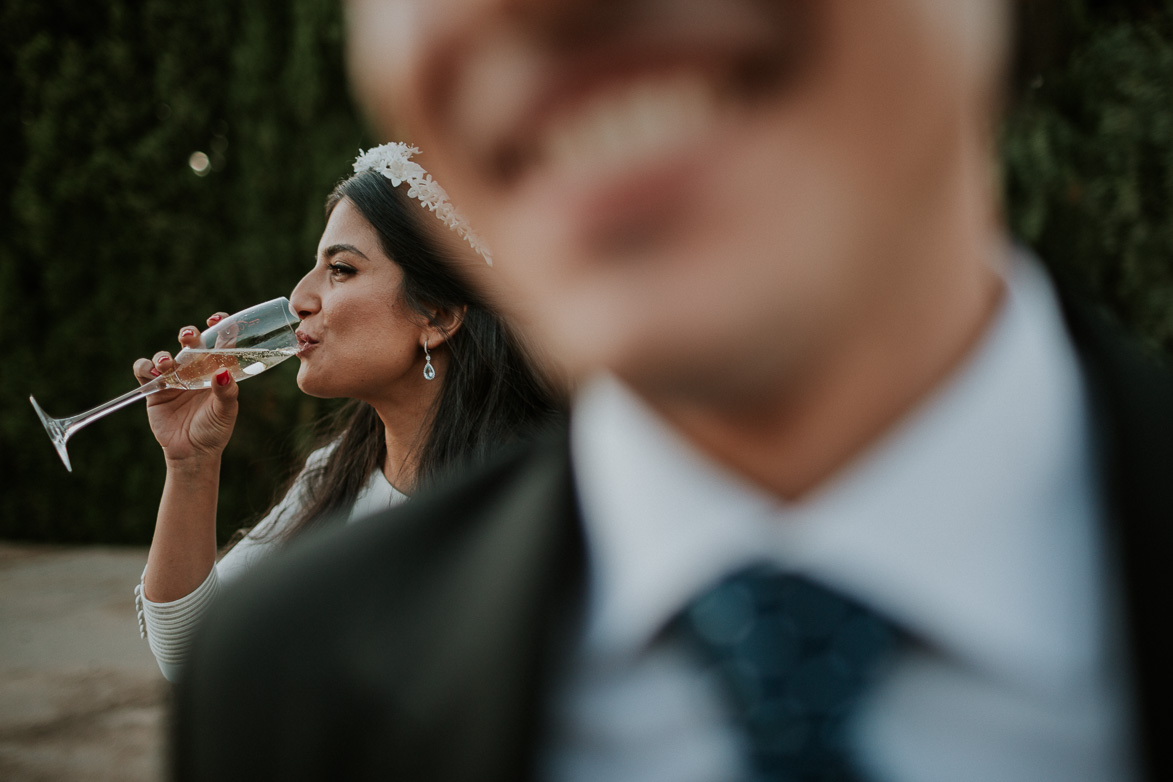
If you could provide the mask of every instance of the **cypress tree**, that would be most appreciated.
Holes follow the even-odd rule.
[[[162,483],[163,463],[141,407],[124,410],[82,432],[69,443],[75,472],[64,471],[26,400],[31,392],[52,415],[74,414],[132,388],[132,360],[174,347],[178,329],[218,310],[232,311],[289,291],[309,266],[324,222],[322,204],[333,183],[343,176],[365,136],[349,101],[342,67],[340,9],[334,0],[172,3],[167,0],[114,0],[98,4],[45,0],[9,0],[0,17],[0,94],[5,100],[0,135],[8,154],[1,158],[0,316],[8,343],[0,393],[0,464],[5,486],[0,503],[0,537],[66,541],[143,542],[149,540]],[[264,506],[289,465],[296,424],[317,416],[322,406],[297,392],[292,361],[242,386],[242,415],[224,459],[219,518],[223,537]],[[188,163],[194,152],[206,155],[211,163],[201,177]]]

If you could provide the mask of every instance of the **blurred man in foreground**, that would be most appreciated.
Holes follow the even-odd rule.
[[[187,778],[550,779],[1116,780],[1169,778],[1167,642],[1157,637],[1167,611],[1173,415],[1171,385],[1058,295],[1039,265],[1008,247],[996,201],[993,144],[1008,38],[1009,5],[988,0],[533,0],[351,0],[351,59],[358,91],[386,132],[409,137],[494,249],[500,294],[533,337],[579,381],[570,439],[549,442],[411,505],[387,523],[350,528],[266,571],[211,625],[178,698],[176,769]]]

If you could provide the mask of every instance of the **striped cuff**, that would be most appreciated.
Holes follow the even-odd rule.
[[[142,579],[135,590],[135,599],[141,636],[146,638],[163,674],[168,680],[173,681],[187,658],[192,639],[198,625],[219,592],[218,572],[214,566],[204,582],[189,594],[171,602],[159,603],[153,602],[145,597]]]

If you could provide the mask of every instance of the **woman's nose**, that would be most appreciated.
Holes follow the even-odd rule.
[[[311,278],[314,273],[310,272],[303,277],[295,287],[289,297],[291,309],[298,318],[303,320],[316,312],[320,305],[318,297],[314,292]]]

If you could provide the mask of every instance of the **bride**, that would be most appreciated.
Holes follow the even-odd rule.
[[[185,661],[194,628],[223,584],[235,579],[284,542],[336,517],[351,521],[406,500],[415,491],[453,468],[480,459],[497,447],[528,435],[562,418],[556,398],[494,309],[467,285],[459,270],[477,252],[491,263],[487,252],[434,180],[411,158],[418,150],[403,144],[387,144],[359,156],[354,175],[337,185],[326,201],[327,221],[313,266],[290,294],[291,307],[300,321],[298,387],[311,396],[352,400],[272,509],[216,562],[216,509],[221,455],[230,438],[238,412],[237,385],[225,369],[206,391],[163,391],[147,398],[149,422],[166,460],[166,479],[147,565],[136,593],[140,627],[167,678],[174,681]],[[165,351],[133,364],[138,381],[146,382],[171,368],[172,355]],[[180,346],[195,346],[200,332],[192,325],[179,331]],[[226,315],[220,312],[207,320],[210,326]]]

